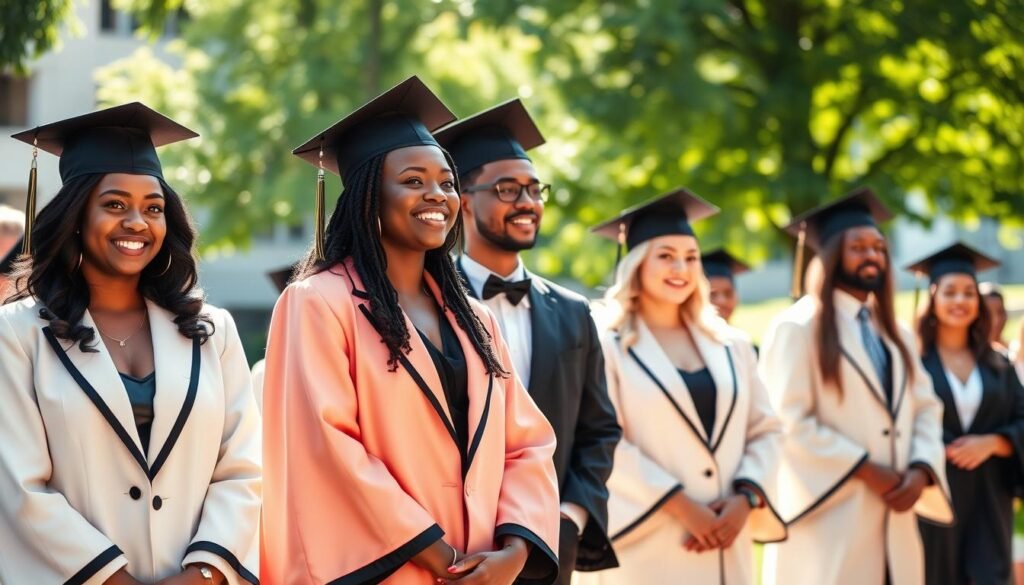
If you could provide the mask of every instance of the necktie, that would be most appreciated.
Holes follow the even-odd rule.
[[[491,274],[485,282],[482,292],[482,296],[485,301],[499,294],[504,293],[509,302],[514,306],[518,305],[529,291],[531,286],[530,278],[519,281],[507,281]]]
[[[870,321],[870,313],[867,307],[862,307],[858,313],[857,317],[859,322],[862,339],[863,344],[880,380],[884,386],[888,386],[886,378],[888,366],[886,352],[881,340],[875,331]]]

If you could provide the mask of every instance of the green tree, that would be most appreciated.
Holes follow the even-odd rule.
[[[17,74],[23,75],[29,72],[31,61],[60,46],[60,35],[63,27],[68,34],[77,35],[82,33],[81,23],[74,17],[74,0],[1,0],[0,5],[0,71],[10,70]],[[131,11],[139,21],[141,33],[157,36],[168,16],[182,7],[183,0],[114,0],[114,7]]]
[[[585,228],[627,206],[682,183],[724,208],[722,216],[698,226],[708,245],[724,242],[758,260],[782,248],[775,224],[855,185],[869,183],[903,214],[925,220],[936,209],[968,218],[992,214],[1004,219],[1008,237],[1024,215],[1022,156],[1024,117],[1024,12],[1010,0],[896,0],[889,2],[822,0],[649,0],[637,1],[555,0],[530,6],[508,0],[434,0],[364,0],[340,3],[327,0],[228,0],[190,8],[191,22],[177,48],[182,64],[171,69],[144,52],[105,71],[100,97],[113,102],[135,94],[194,125],[205,136],[197,146],[177,149],[177,178],[193,198],[213,211],[202,233],[208,250],[244,246],[253,232],[277,222],[309,221],[315,173],[287,152],[355,106],[409,74],[418,73],[462,116],[518,94],[526,99],[549,140],[534,158],[557,187],[544,219],[544,245],[530,259],[540,270],[596,284],[608,273],[615,256],[611,246],[598,244]]]
[[[27,62],[45,53],[59,44],[60,24],[67,22],[75,29],[76,23],[73,18],[71,0],[42,0],[31,2],[16,0],[3,0],[0,4],[0,71],[12,70],[16,73],[23,74],[27,71]]]

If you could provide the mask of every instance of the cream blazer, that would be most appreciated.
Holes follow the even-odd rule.
[[[716,416],[711,436],[707,436],[683,379],[644,322],[638,319],[636,344],[624,350],[615,331],[605,331],[602,340],[606,361],[608,388],[624,433],[615,454],[615,466],[609,481],[609,529],[620,563],[619,568],[579,576],[583,585],[629,585],[641,583],[719,583],[740,584],[753,582],[753,542],[785,539],[786,530],[774,507],[774,478],[778,457],[781,425],[769,405],[767,394],[757,372],[755,351],[744,333],[721,323],[721,342],[692,327],[691,333],[716,386]],[[734,493],[734,488],[743,482],[753,486],[767,495],[767,505],[752,512],[745,527],[729,549],[692,554],[682,547],[688,535],[680,523],[661,507],[679,489],[692,499],[705,504]]]
[[[156,391],[149,453],[143,453],[128,397],[109,353],[97,338],[94,354],[52,335],[33,298],[0,307],[0,580],[8,584],[100,584],[123,566],[138,579],[151,583],[181,571],[184,564],[201,561],[217,567],[232,585],[258,582],[258,531],[261,491],[261,447],[260,422],[242,346],[229,313],[207,305],[203,310],[213,318],[216,331],[202,346],[179,334],[171,313],[150,302],[148,306],[155,360]],[[82,324],[95,327],[87,311]]]
[[[882,584],[887,567],[894,585],[918,585],[924,582],[922,543],[918,531],[918,517],[948,525],[953,519],[946,480],[942,428],[942,403],[934,393],[930,377],[916,358],[907,369],[893,341],[882,336],[891,356],[893,397],[891,410],[882,385],[865,350],[857,324],[840,310],[856,312],[856,300],[837,291],[837,322],[842,350],[841,363],[842,394],[834,384],[825,384],[817,366],[815,334],[819,302],[807,296],[782,313],[771,325],[761,351],[760,371],[784,427],[782,458],[778,478],[779,510],[789,527],[788,541],[766,547],[763,583],[782,585]],[[901,513],[894,512],[862,482],[850,478],[865,459],[903,471],[915,464],[927,470],[933,479],[912,510]],[[913,351],[915,345],[909,332],[900,330],[904,344]]]

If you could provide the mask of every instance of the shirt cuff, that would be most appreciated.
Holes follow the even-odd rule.
[[[576,525],[577,535],[581,535],[589,519],[589,514],[583,507],[571,502],[563,502],[560,506],[560,511],[561,515],[567,518]]]

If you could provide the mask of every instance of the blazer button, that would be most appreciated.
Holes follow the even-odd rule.
[[[140,488],[136,486],[132,486],[127,494],[134,500],[139,500],[142,495]]]
[[[162,500],[160,496],[154,496],[152,503],[153,509],[159,511],[162,507]]]
[[[709,468],[704,470],[704,476],[709,478],[713,476],[713,471]]]
[[[890,436],[890,430],[888,429],[884,429],[882,433],[883,435],[883,436],[887,437]]]

